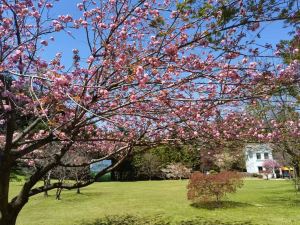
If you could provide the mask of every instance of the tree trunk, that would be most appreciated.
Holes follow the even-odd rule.
[[[78,170],[75,174],[76,180],[77,185],[79,182]],[[80,194],[80,189],[78,186],[77,190],[77,194]]]
[[[11,205],[8,201],[10,174],[10,166],[7,164],[0,164],[0,225],[15,225],[16,223],[17,217],[22,207],[16,208],[12,207],[12,203]]]
[[[61,197],[62,188],[57,188],[56,195],[56,200],[61,200],[61,198],[60,195]]]
[[[0,225],[15,225],[16,223],[17,218],[18,214],[20,213],[14,210],[12,211],[10,211],[12,210],[8,211],[8,213],[2,214],[2,217],[0,217]]]
[[[44,178],[44,185],[46,189],[48,187],[48,183],[47,178]],[[49,195],[48,196],[48,191],[46,191],[48,190],[44,191],[44,197],[48,197]]]
[[[17,214],[13,212],[10,205],[8,201],[9,190],[9,186],[11,167],[9,163],[8,164],[9,159],[8,158],[3,156],[4,157],[0,157],[0,225],[14,225],[16,221]]]
[[[23,201],[20,203],[12,202],[7,204],[6,207],[6,209],[2,210],[2,216],[0,212],[0,225],[15,225],[17,220],[17,218],[24,205],[25,205],[27,201]]]
[[[44,178],[44,185],[46,189],[51,183],[51,169],[46,176]],[[48,197],[49,195],[48,196],[48,191],[45,191],[44,193],[44,197]]]
[[[300,172],[299,161],[295,161],[294,164],[294,175],[295,187],[296,191],[300,191]]]

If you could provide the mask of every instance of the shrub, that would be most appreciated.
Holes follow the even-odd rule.
[[[215,174],[211,174],[207,175],[200,172],[196,172],[192,174],[187,187],[188,191],[187,195],[188,199],[196,203],[215,201],[219,202],[222,197],[226,196],[227,193],[235,193],[238,187],[239,189],[243,184],[242,175],[236,172],[224,171],[226,172],[222,172]]]
[[[16,182],[20,182],[26,180],[26,179],[28,175],[25,171],[18,169],[14,169],[10,175],[10,181]]]
[[[189,178],[189,177],[191,173],[191,169],[184,166],[183,164],[179,163],[174,163],[176,164],[172,164],[165,166],[167,167],[161,170],[163,174],[166,179],[180,179],[185,178],[183,179]]]
[[[253,172],[252,177],[259,178],[263,178],[263,175],[255,173],[254,174]]]

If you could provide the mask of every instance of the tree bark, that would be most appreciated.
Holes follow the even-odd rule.
[[[8,157],[3,157],[0,162],[0,225],[15,225],[17,217],[21,209],[22,208],[18,209],[8,202],[9,198],[9,184],[10,178],[11,166],[9,162],[10,161]]]
[[[294,164],[294,175],[295,187],[296,191],[300,191],[300,172],[299,161],[295,161]]]
[[[62,188],[57,188],[56,193],[56,200],[61,200],[61,198],[60,195],[61,197]]]
[[[44,185],[46,189],[48,188],[48,187],[51,183],[51,169],[46,176],[44,178]],[[49,195],[48,196],[48,191],[46,190],[44,193],[44,197],[48,197]]]
[[[79,183],[79,179],[78,172],[77,170],[75,174],[76,180],[77,185]],[[80,194],[80,189],[78,186],[77,190],[77,194]]]
[[[8,199],[9,189],[10,171],[10,167],[8,163],[8,158],[4,155],[0,157],[0,225],[7,225],[10,217],[9,216],[10,209],[9,208]],[[1,151],[0,153],[1,155]]]
[[[0,225],[15,225],[16,223],[17,217],[20,211],[21,210],[12,209],[9,205],[8,210],[8,211],[0,217]]]
[[[16,223],[17,215],[13,215],[7,214],[6,215],[2,215],[1,219],[0,220],[0,225],[15,225]]]

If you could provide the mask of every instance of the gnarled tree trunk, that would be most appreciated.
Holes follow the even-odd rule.
[[[3,156],[0,160],[0,225],[13,225],[16,223],[16,219],[19,212],[19,210],[14,209],[10,203],[9,205],[9,187],[10,175],[11,167],[9,162],[10,160],[6,157]]]
[[[295,187],[296,191],[300,191],[300,172],[299,161],[297,160],[298,161],[294,161],[294,177]]]
[[[16,223],[17,217],[19,213],[19,210],[15,210],[13,209],[9,206],[7,211],[2,214],[0,218],[0,225],[15,225]]]

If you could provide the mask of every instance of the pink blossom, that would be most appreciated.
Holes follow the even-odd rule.
[[[130,101],[136,101],[137,99],[136,95],[134,94],[133,93],[130,97]]]
[[[87,60],[87,63],[90,64],[94,62],[95,58],[93,56],[89,56]]]
[[[165,50],[166,54],[168,54],[170,56],[177,56],[178,49],[176,45],[170,44]]]
[[[49,8],[53,8],[53,4],[49,3],[47,3],[46,6],[46,8],[51,9]]]
[[[84,9],[84,5],[82,3],[78,3],[77,6],[77,8],[81,11]]]
[[[136,10],[135,8],[134,12],[139,14],[140,12],[141,14],[142,10],[140,7],[136,7]]]
[[[42,40],[40,43],[45,46],[48,46],[48,42],[46,40]]]
[[[107,27],[108,26],[104,23],[99,23],[99,27],[106,29]]]
[[[6,104],[4,104],[3,107],[5,111],[10,111],[11,110],[11,106]]]
[[[260,23],[258,22],[254,22],[252,23],[251,23],[248,25],[248,29],[252,31],[253,31],[257,30],[260,26]]]
[[[62,24],[58,21],[56,20],[54,20],[52,21],[55,31],[59,31],[63,29],[64,28]]]
[[[72,50],[73,54],[78,54],[79,52],[79,50],[78,49],[74,49]]]
[[[144,70],[142,66],[138,66],[136,69],[136,74],[139,75],[143,75],[144,71]]]
[[[88,25],[88,22],[84,20],[81,22],[81,24],[85,29]]]
[[[170,16],[171,18],[175,18],[175,16],[179,13],[176,11],[172,11],[171,15]]]
[[[41,16],[39,12],[38,11],[34,11],[33,13],[32,11],[32,16],[36,18],[37,19],[39,19]]]

